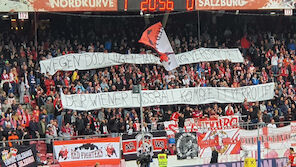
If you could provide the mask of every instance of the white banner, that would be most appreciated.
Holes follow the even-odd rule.
[[[41,73],[53,75],[58,71],[74,71],[75,69],[82,70],[87,70],[92,69],[103,68],[116,65],[125,64],[161,64],[159,58],[151,54],[126,54],[126,55],[115,53],[92,53],[88,53],[76,54],[69,54],[45,60],[40,61]],[[178,63],[180,65],[196,63],[206,61],[211,61],[228,60],[235,63],[238,62],[243,62],[243,58],[239,50],[240,49],[219,49],[203,48],[175,55]]]
[[[96,162],[100,162],[100,164],[115,164],[109,162],[113,161],[119,163],[121,154],[120,149],[120,137],[116,138],[109,138],[87,139],[78,140],[58,141],[54,141],[55,158],[60,164],[67,166],[76,166],[76,164],[83,163],[84,165],[91,164],[95,164]]]
[[[144,107],[159,105],[191,104],[192,105],[202,104],[217,103],[242,103],[246,98],[250,102],[260,101],[272,99],[274,96],[274,83],[264,84],[251,86],[247,86],[238,88],[214,87],[205,87],[183,88],[179,89],[159,90],[146,90],[142,91],[142,103]],[[116,92],[109,92],[93,94],[77,94],[67,95],[61,94],[62,103],[64,109],[83,110],[91,110],[103,108],[131,108],[140,107],[140,95],[132,93],[132,91],[120,91]]]
[[[296,146],[296,121],[292,121],[290,125],[291,129],[291,146],[294,147]]]

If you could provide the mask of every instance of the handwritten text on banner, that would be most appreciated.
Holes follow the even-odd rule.
[[[92,69],[103,68],[116,65],[125,64],[157,64],[161,65],[159,58],[151,54],[130,54],[106,53],[99,53],[94,53],[70,54],[40,61],[41,73],[48,73],[51,75],[55,74],[58,71],[74,71],[75,69],[82,70],[87,70]],[[179,54],[176,55],[176,58],[179,65],[189,64],[196,63],[204,61],[213,61],[228,60],[235,63],[238,62],[243,62],[243,58],[239,50],[240,49],[219,49],[203,48]]]
[[[194,105],[200,104],[217,103],[241,103],[246,99],[250,102],[268,100],[274,98],[274,83],[267,83],[269,84],[264,84],[252,86],[248,86],[237,88],[215,87],[205,87],[183,88],[179,89],[159,90],[146,90],[142,91],[143,102],[142,100],[143,107],[159,105],[189,104]],[[133,94],[132,91],[119,91],[117,92],[109,92],[93,94],[78,94],[66,95],[62,94],[61,97],[63,106],[65,109],[82,110],[91,110],[103,108],[125,108],[140,107],[140,94]]]

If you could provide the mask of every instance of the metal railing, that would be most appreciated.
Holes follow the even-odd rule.
[[[140,129],[139,131],[128,133],[130,132],[118,133],[98,134],[88,135],[68,136],[59,136],[51,138],[40,138],[26,139],[10,140],[0,141],[0,144],[11,142],[21,142],[19,143],[34,141],[56,140],[69,140],[95,138],[114,137],[118,137],[124,135],[128,135],[137,134],[141,132]],[[238,128],[249,130],[254,130],[260,128],[262,128],[268,126],[269,123],[252,123],[240,121],[238,124],[233,124],[235,125],[231,126],[224,127],[225,129]],[[293,121],[282,121],[281,122],[277,122],[273,123],[278,127],[281,127],[289,125]],[[164,129],[158,129],[156,130],[150,130],[146,132],[166,132],[166,130]],[[194,128],[197,129],[202,129],[207,130],[210,128],[208,127],[201,127],[199,128]],[[158,125],[163,125],[164,127],[164,122],[159,122]],[[207,121],[202,121],[205,122]]]
[[[48,140],[52,143],[51,144],[55,141],[59,140],[70,140],[83,139],[96,138],[115,137],[120,137],[121,139],[120,143],[122,146],[122,136],[125,135],[138,134],[142,132],[140,131],[136,132],[128,133],[129,132],[122,133],[118,133],[100,134],[90,135],[70,136],[65,137],[63,136],[59,136],[52,138],[38,138],[30,139],[12,140],[0,141],[0,144],[6,146],[8,146],[8,143],[16,144],[20,144],[21,145],[25,143],[23,142],[29,142],[31,143],[33,141],[39,142],[37,141],[43,141],[46,143],[45,141]],[[259,138],[259,130],[268,125],[268,123],[263,124],[261,123],[253,123],[243,122],[241,120],[235,128],[239,128],[247,130],[258,130],[258,136],[254,136]],[[283,121],[279,122],[275,122],[276,127],[280,127],[289,125],[292,121]],[[153,132],[166,132],[166,130],[153,130],[155,131],[150,131]],[[53,151],[53,160],[55,159],[54,148]],[[200,129],[206,129],[209,127],[204,128],[202,126]],[[234,127],[227,127],[227,129],[232,128]],[[268,149],[269,148],[265,149],[268,153]],[[163,124],[163,122],[162,122],[158,124]]]

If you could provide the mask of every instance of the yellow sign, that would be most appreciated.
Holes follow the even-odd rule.
[[[244,167],[256,167],[257,166],[256,161],[256,159],[254,158],[245,158],[244,163]]]

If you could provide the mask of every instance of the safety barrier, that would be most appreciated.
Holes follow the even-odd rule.
[[[262,140],[262,147],[261,151],[262,155],[262,158],[279,158],[288,156],[287,151],[291,145],[292,147],[296,146],[296,141],[293,129],[294,129],[294,124],[290,121],[281,121],[283,122],[278,122],[273,125],[270,125],[262,123],[245,123],[239,122],[240,130],[244,130],[242,134],[240,134],[240,141],[242,144],[242,149],[239,154],[240,156],[233,160],[241,161],[246,157],[252,157],[257,158],[256,140]],[[82,139],[101,138],[107,138],[119,136],[121,140],[120,141],[120,147],[124,150],[125,146],[122,143],[126,144],[123,140],[123,136],[134,136],[135,139],[137,134],[138,135],[142,134],[138,132],[131,133],[121,133],[89,135],[76,136],[68,137],[56,137],[52,139],[43,138],[18,140],[0,141],[1,146],[7,146],[10,141],[13,144],[25,144],[27,141],[31,144],[37,144],[37,150],[41,149],[38,154],[44,153],[45,141],[50,140],[52,144],[52,142],[57,141]],[[166,137],[166,142],[163,142],[167,145],[166,149],[174,149],[170,147],[176,147],[176,140],[172,142],[170,138]],[[156,133],[164,135],[165,138],[166,130],[156,130],[154,131],[149,131],[150,134]],[[49,155],[53,162],[57,162],[55,159],[54,154],[46,154],[45,157],[46,159],[41,159],[45,161],[47,160]],[[160,152],[162,146],[161,142],[165,140],[157,140],[159,149]],[[203,144],[210,144],[207,146],[203,145],[203,147],[211,147],[211,142]],[[224,158],[227,159],[227,157],[232,155],[223,154]],[[136,139],[132,142],[138,146]],[[244,147],[248,147],[249,151],[245,151]],[[280,143],[286,143],[285,146],[280,145]],[[211,158],[207,155],[204,155],[208,158]],[[233,127],[229,127],[226,129],[230,129]],[[250,135],[245,135],[250,132]],[[121,158],[126,158],[125,155]],[[157,136],[158,138],[161,136]],[[122,152],[123,156],[124,152]]]

